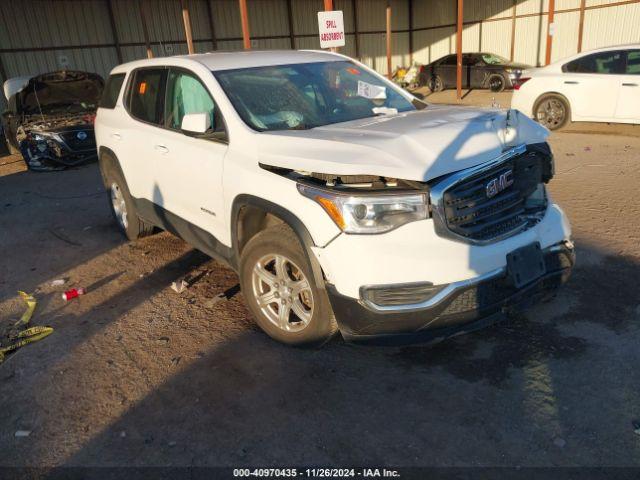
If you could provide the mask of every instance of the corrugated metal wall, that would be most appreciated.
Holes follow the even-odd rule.
[[[105,76],[118,61],[116,38],[109,19],[111,10],[123,62],[146,57],[146,52],[138,0],[23,0],[19,2],[2,0],[0,4],[0,63],[7,77],[39,73],[64,68],[90,70]],[[464,51],[489,50],[509,58],[511,54],[511,35],[515,5],[515,29],[514,60],[532,64],[542,64],[545,56],[548,0],[465,0],[463,46]],[[392,63],[394,67],[409,64],[411,42],[415,61],[427,63],[455,51],[456,0],[389,0],[392,8]],[[293,32],[289,31],[288,0],[248,0],[252,48],[290,48],[292,32],[295,48],[319,48],[316,13],[324,8],[322,0],[290,0]],[[363,62],[386,74],[385,17],[386,0],[334,0],[335,8],[345,11],[346,46],[342,52],[355,58],[357,51]],[[611,44],[640,42],[640,0],[585,0],[583,50]],[[242,48],[240,18],[237,0],[187,0],[191,18],[195,49],[199,52],[214,50],[237,50]],[[187,50],[179,0],[143,0],[151,46],[155,56],[185,54]],[[555,33],[552,54],[552,61],[576,53],[581,0],[556,0]]]

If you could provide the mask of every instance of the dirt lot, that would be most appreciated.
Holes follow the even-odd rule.
[[[0,323],[5,325],[23,312],[16,290],[34,291],[39,303],[32,323],[56,328],[50,337],[20,350],[0,365],[0,465],[50,466],[54,465],[151,466],[336,465],[540,466],[611,465],[640,466],[640,435],[635,434],[632,421],[640,419],[640,200],[640,138],[612,128],[608,134],[557,133],[550,138],[556,154],[557,173],[549,189],[571,217],[579,260],[573,278],[557,298],[503,324],[434,346],[370,347],[348,345],[338,338],[322,350],[308,351],[281,346],[256,329],[239,295],[215,304],[209,299],[237,285],[236,275],[165,232],[132,244],[126,244],[112,223],[96,165],[63,172],[39,174],[24,172],[13,156],[0,160]],[[66,286],[86,286],[90,293],[65,305],[51,280],[65,278]],[[170,290],[171,281],[192,270],[207,274],[183,295]],[[16,438],[17,430],[31,431],[28,437]]]

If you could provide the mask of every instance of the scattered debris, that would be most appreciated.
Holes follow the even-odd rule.
[[[566,153],[566,156],[575,156],[575,153]]]
[[[49,284],[53,287],[61,286],[65,284],[66,280],[64,279],[55,279]]]
[[[235,296],[240,290],[240,285],[236,284],[223,292],[215,296],[210,299],[205,303],[205,307],[210,308],[214,306],[221,301],[225,301],[229,300]]]
[[[181,280],[172,282],[171,287],[174,291],[178,293],[182,293],[185,289],[189,287],[189,283],[185,280],[183,279]]]
[[[121,439],[122,438],[125,438],[126,436],[126,431],[122,430],[124,431],[121,431],[119,435]]]
[[[31,433],[31,431],[29,430],[17,430],[14,435],[17,438],[21,438],[28,437]]]
[[[176,356],[178,357],[173,357],[171,360],[172,364],[176,366],[179,365],[180,362],[182,357],[180,356]]]
[[[566,444],[566,441],[563,439],[559,437],[556,437],[553,442],[554,444],[555,445],[560,448],[564,448]]]
[[[585,148],[584,146],[584,151],[588,152],[591,151],[591,147],[590,146],[586,146]]]
[[[632,423],[634,429],[634,433],[637,435],[640,435],[640,420],[634,420]]]
[[[86,292],[84,288],[73,288],[63,293],[62,296],[63,300],[68,301],[81,295],[84,295]]]
[[[165,343],[165,344],[169,342],[170,341],[169,337],[163,336],[161,337],[159,337],[157,341],[160,342]]]
[[[56,230],[50,227],[49,231],[52,235],[61,240],[73,246],[82,246],[82,244],[71,239],[64,234],[59,232]]]
[[[4,347],[0,346],[0,364],[4,361],[6,354],[14,351],[30,343],[32,343],[44,338],[53,332],[53,328],[46,326],[36,326],[15,332],[10,332],[6,335],[11,343]],[[29,324],[37,303],[35,298],[31,295],[21,291],[20,290],[19,294],[27,305],[27,308],[19,320],[13,326],[14,330],[17,327],[25,327]]]
[[[172,282],[171,287],[174,291],[178,293],[182,293],[186,289],[194,285],[198,281],[202,278],[210,273],[210,270],[205,270],[187,275],[181,279]]]
[[[171,447],[173,447],[177,445],[177,442],[175,441],[170,441],[169,443],[168,441],[168,446]]]

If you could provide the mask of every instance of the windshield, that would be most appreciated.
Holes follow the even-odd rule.
[[[248,68],[213,72],[238,113],[247,124],[254,129],[261,131],[296,129],[305,129],[384,114],[416,110],[411,102],[380,79],[348,61],[323,62]]]
[[[490,65],[500,65],[510,63],[508,62],[510,61],[505,58],[498,55],[492,54],[482,54],[482,58],[484,62]]]

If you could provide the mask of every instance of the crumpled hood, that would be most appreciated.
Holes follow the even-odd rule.
[[[340,175],[373,175],[418,181],[427,181],[445,174],[477,165],[493,159],[511,146],[544,142],[549,134],[548,130],[516,110],[503,111],[464,107],[430,105],[423,110],[364,119],[305,130],[295,130],[267,132],[258,135],[259,163],[301,171]]]

